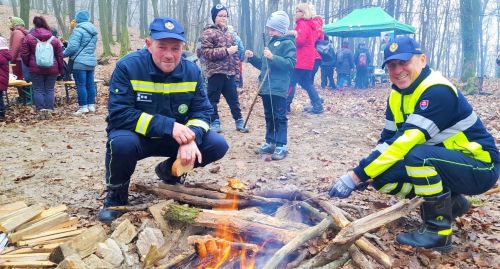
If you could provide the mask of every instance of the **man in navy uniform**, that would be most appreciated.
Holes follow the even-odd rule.
[[[332,197],[347,198],[354,189],[361,189],[369,179],[373,180],[372,186],[381,192],[408,198],[418,195],[425,199],[421,209],[421,216],[424,222],[418,230],[398,235],[396,241],[401,244],[444,251],[451,249],[452,230],[451,225],[453,219],[466,213],[470,207],[470,203],[462,194],[473,195],[484,193],[496,183],[499,173],[499,153],[494,140],[470,105],[459,90],[438,72],[430,69],[419,44],[414,39],[407,37],[399,37],[385,46],[383,67],[387,67],[392,86],[386,110],[385,124],[377,147],[351,171],[337,179],[330,191]]]
[[[181,178],[172,175],[172,164],[178,158],[183,165],[203,166],[222,158],[228,150],[228,145],[222,136],[209,130],[210,115],[214,112],[203,89],[201,72],[195,64],[181,57],[183,45],[185,41],[183,26],[177,20],[167,17],[157,17],[149,26],[150,34],[146,41],[146,48],[129,54],[121,59],[116,65],[110,83],[107,126],[108,138],[105,158],[107,193],[103,208],[99,213],[99,220],[107,224],[120,216],[120,212],[109,210],[108,207],[128,204],[128,186],[138,160],[153,156],[170,157],[156,166],[155,171],[159,178],[169,184],[182,183]]]

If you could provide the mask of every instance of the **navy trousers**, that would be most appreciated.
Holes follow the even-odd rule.
[[[148,138],[128,130],[114,130],[109,133],[106,148],[105,164],[106,170],[105,180],[108,188],[116,188],[127,185],[128,186],[131,177],[138,161],[148,157],[165,157],[176,158],[179,146],[173,137],[161,138]],[[228,150],[228,144],[222,136],[214,132],[210,131],[204,135],[202,142],[198,147],[202,155],[202,163],[195,162],[195,167],[204,166],[222,158]]]
[[[426,145],[418,145],[413,148],[405,157],[383,173],[374,178],[373,185],[380,192],[399,196],[403,198],[410,198],[415,196],[415,188],[431,186],[441,182],[443,187],[450,189],[453,194],[477,195],[485,192],[495,185],[499,175],[499,163],[485,163],[472,158],[458,151],[446,149],[441,147]],[[410,172],[415,167],[421,167],[427,169],[434,169],[437,175],[429,174]],[[417,195],[420,195],[417,190]]]
[[[274,144],[278,146],[282,146],[287,144],[287,124],[288,120],[287,115],[287,102],[286,98],[274,95],[262,95],[261,97],[263,101],[264,110],[266,125],[266,130],[265,139],[267,143]]]
[[[293,101],[296,89],[296,85],[297,83],[306,90],[313,106],[317,105],[321,105],[321,100],[313,84],[312,72],[311,70],[295,69],[292,76],[288,92],[287,105],[289,109]]]

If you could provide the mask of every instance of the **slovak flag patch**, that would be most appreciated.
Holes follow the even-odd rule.
[[[429,104],[429,101],[427,100],[421,100],[420,103],[420,109],[423,110],[427,109]]]

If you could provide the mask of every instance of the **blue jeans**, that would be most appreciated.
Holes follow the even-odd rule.
[[[287,113],[287,102],[286,98],[274,95],[261,95],[263,102],[265,118],[266,126],[266,130],[265,139],[267,143],[276,144],[279,146],[287,145],[287,120],[288,122]]]
[[[47,75],[31,74],[32,87],[33,97],[35,104],[36,110],[38,111],[42,109],[49,109],[54,110],[54,88],[57,76],[55,75]]]
[[[138,161],[148,157],[155,156],[169,157],[176,159],[179,145],[173,137],[153,138],[149,138],[138,134],[129,130],[113,130],[108,133],[108,140],[106,146],[105,166],[106,170],[106,183],[108,187],[118,187],[128,185],[135,168]],[[202,154],[202,163],[195,162],[195,167],[204,166],[222,158],[229,148],[227,143],[223,137],[215,132],[210,131],[203,136],[202,143],[197,146]]]
[[[348,74],[346,74],[338,73],[337,84],[338,82],[338,87],[341,88],[345,85],[346,87],[350,87],[351,85],[351,76]]]
[[[313,84],[312,70],[294,69],[293,76],[292,74],[290,85],[288,92],[287,105],[289,108],[293,100],[296,89],[297,82],[301,87],[305,89],[308,95],[313,106],[321,106],[321,100]]]
[[[78,104],[81,106],[95,104],[96,90],[94,80],[94,70],[80,70],[74,69],[73,72],[74,77],[77,90],[78,100]]]

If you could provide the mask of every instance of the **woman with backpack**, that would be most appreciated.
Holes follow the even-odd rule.
[[[96,90],[94,80],[94,71],[97,64],[96,55],[97,32],[96,28],[89,20],[89,11],[83,10],[76,13],[75,18],[77,24],[70,37],[66,48],[63,53],[64,57],[70,57],[70,61],[73,61],[73,74],[77,90],[79,108],[73,115],[82,115],[89,112],[95,112],[95,108]]]
[[[35,102],[35,106],[40,119],[48,119],[51,113],[54,109],[54,88],[57,76],[63,72],[62,46],[59,40],[53,36],[51,30],[43,16],[35,16],[33,20],[34,28],[25,38],[21,47],[21,57],[23,62],[28,66],[32,84],[33,97]]]

